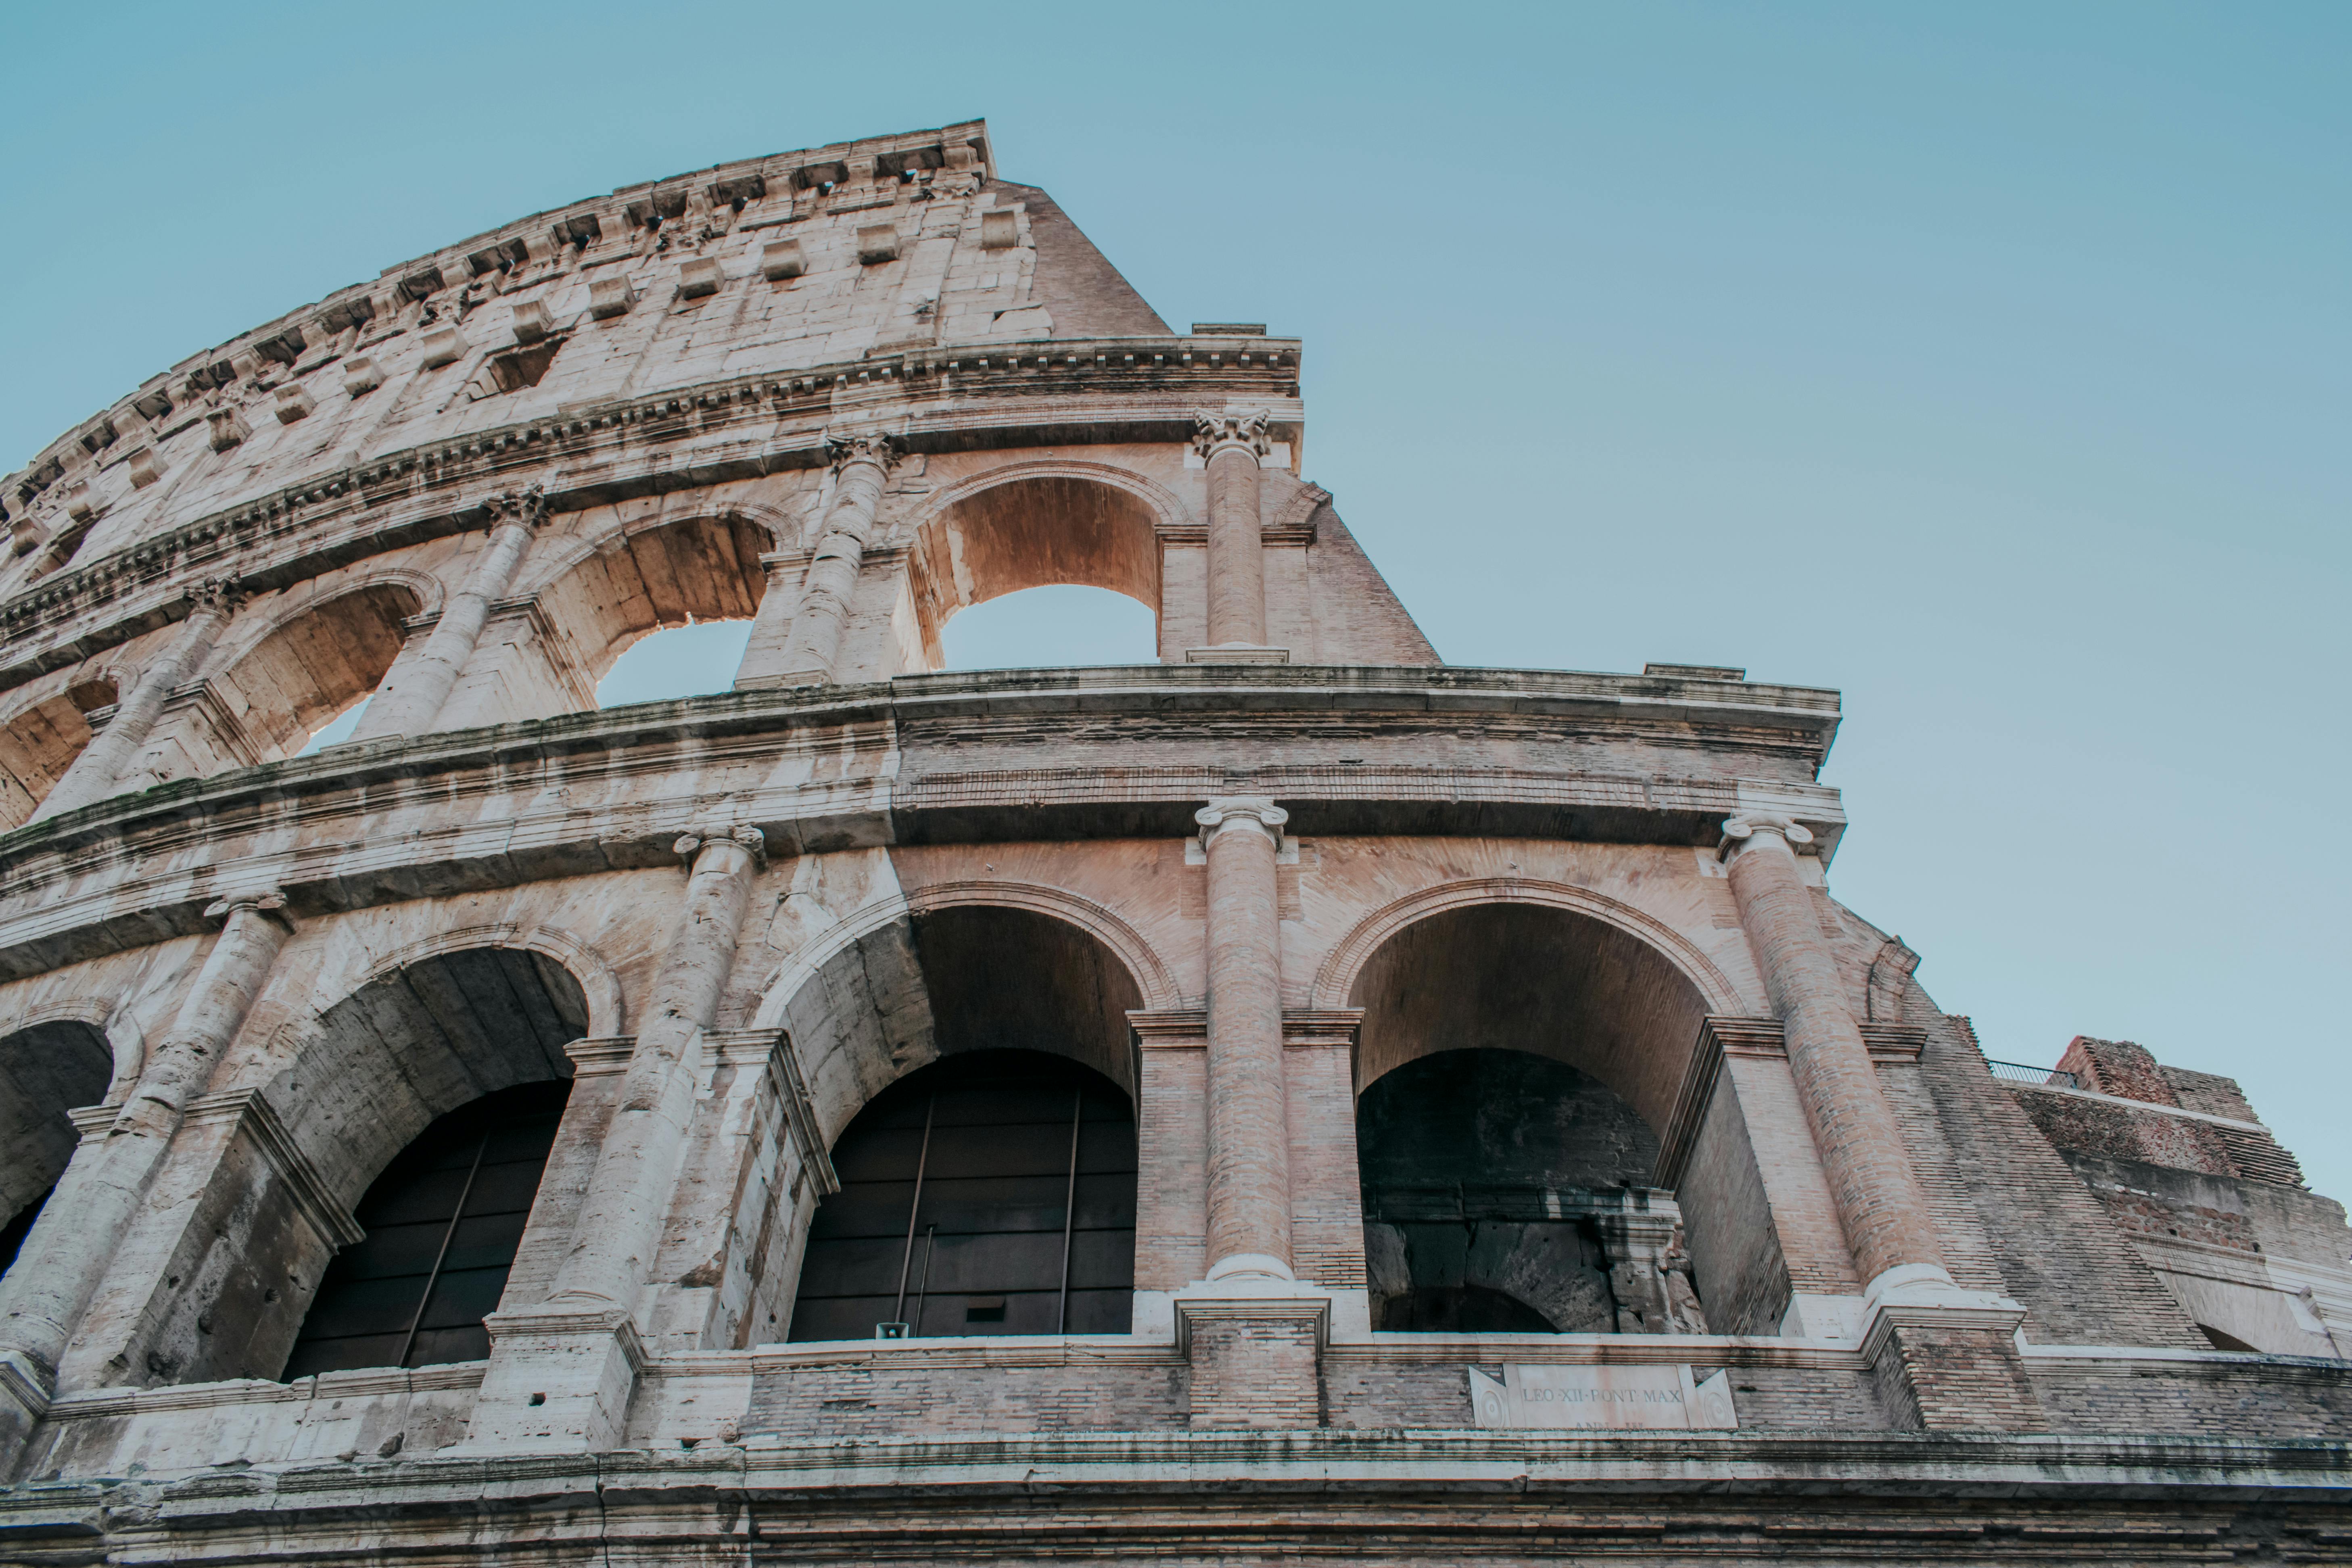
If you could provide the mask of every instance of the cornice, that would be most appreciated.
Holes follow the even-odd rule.
[[[373,554],[489,524],[489,496],[535,479],[551,511],[574,511],[641,495],[822,467],[830,461],[827,428],[843,416],[900,426],[898,444],[916,453],[1025,445],[1189,440],[1202,398],[1252,396],[1274,403],[1277,428],[1295,436],[1301,346],[1297,339],[1180,337],[1053,340],[926,347],[785,374],[759,374],[582,407],[377,455],[352,466],[331,468],[129,543],[89,563],[55,572],[0,604],[0,638],[10,647],[0,689],[85,658],[185,614],[176,583],[201,571],[259,589],[278,588]],[[676,462],[679,447],[706,447]]]
[[[138,405],[153,394],[164,394],[173,418],[185,411],[181,384],[219,364],[247,354],[276,357],[268,348],[289,333],[327,326],[339,310],[367,306],[416,274],[430,271],[451,282],[496,277],[499,258],[525,256],[531,246],[583,225],[634,225],[642,207],[667,209],[666,198],[682,209],[692,192],[717,205],[735,195],[781,195],[794,218],[866,205],[853,190],[828,200],[825,188],[848,177],[855,163],[886,174],[917,160],[928,170],[950,149],[967,150],[970,159],[959,177],[985,181],[997,177],[985,121],[973,121],[752,157],[623,187],[533,213],[382,269],[376,277],[341,288],[313,302],[296,307],[211,349],[185,357],[50,442],[25,468],[2,477],[12,490],[23,482],[46,490],[75,459],[74,443],[92,456],[137,433],[144,415]]]

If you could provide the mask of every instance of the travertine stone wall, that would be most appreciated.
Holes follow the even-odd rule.
[[[565,205],[394,268],[157,375],[0,483],[0,1037],[1,1223],[49,1196],[0,1293],[0,1534],[37,1552],[244,1562],[419,1552],[457,1562],[1036,1553],[1255,1557],[1305,1549],[1417,1561],[1664,1549],[1669,1514],[1702,1553],[1800,1556],[1926,1540],[1995,1561],[2063,1540],[2101,1552],[2337,1551],[2347,1492],[2352,1286],[2343,1225],[2229,1082],[2091,1039],[2068,1053],[2078,1085],[2007,1083],[1916,979],[1923,957],[1829,896],[1845,813],[1820,772],[1842,719],[1837,694],[1676,664],[1625,675],[1445,668],[1304,468],[1303,345],[1242,322],[1171,331],[1044,192],[1005,182],[973,122],[734,163]],[[1080,1060],[1135,1100],[1139,1170],[1130,1331],[786,1343],[803,1253],[843,1132],[877,1094],[946,1056],[1011,1045]],[[375,1177],[437,1117],[509,1085],[564,1079],[571,1093],[496,1312],[487,1363],[276,1378]],[[1535,1058],[1608,1099],[1612,1121],[1525,1115],[1564,1144],[1526,1201],[1565,1206],[1486,1237],[1478,1285],[1549,1300],[1593,1332],[1375,1331],[1399,1245],[1363,1214],[1360,1097],[1399,1068],[1465,1046]],[[1156,614],[1156,660],[1134,668],[946,672],[941,633],[965,607],[1064,582],[1128,594]],[[601,710],[598,682],[639,637],[711,619],[750,623],[748,651],[714,696]],[[1473,1393],[1530,1372],[1618,1423],[1578,1431],[1513,1425]],[[1670,1400],[1631,1413],[1603,1392],[1707,1381],[1738,1425],[1686,1431]],[[315,730],[366,700],[354,742],[299,756]]]

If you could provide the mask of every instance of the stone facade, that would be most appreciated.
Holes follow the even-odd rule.
[[[1235,323],[1171,332],[1042,192],[1002,180],[979,122],[740,163],[539,215],[386,272],[161,374],[8,477],[0,590],[0,1088],[13,1258],[0,1293],[0,1538],[12,1560],[660,1562],[1276,1557],[1880,1561],[2352,1560],[2352,1236],[2230,1083],[2084,1038],[2052,1075],[2003,1076],[1915,978],[1920,956],[1828,893],[1844,813],[1817,775],[1840,721],[1837,694],[1678,664],[1622,675],[1446,668],[1304,471],[1299,342]],[[481,1131],[383,1363],[281,1375],[404,1274],[388,1262],[454,1112],[534,1083],[566,1098],[503,1242],[473,1197],[497,1129]],[[1051,582],[1118,590],[1157,612],[1157,665],[940,674],[940,627],[962,607]],[[599,710],[596,681],[642,636],[710,618],[751,623],[731,693]],[[1079,1082],[1065,1134],[987,1121],[990,1087],[860,1120],[884,1090],[963,1058]],[[1124,1332],[1013,1332],[1079,1289],[1128,1303]],[[794,1300],[816,1278],[876,1338],[795,1333]],[[1132,1108],[1132,1142],[1088,1164],[1086,1095]],[[304,755],[310,733],[366,698],[352,741]],[[490,1294],[462,1312],[435,1293],[467,1270]]]

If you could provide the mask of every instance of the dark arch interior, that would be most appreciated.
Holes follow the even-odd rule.
[[[934,1042],[942,1056],[992,1049],[1045,1050],[1078,1060],[1131,1093],[1134,1075],[1127,1013],[1144,1005],[1139,988],[1120,960],[1087,931],[1061,919],[1023,909],[971,905],[945,908],[915,917],[913,937],[932,1012]]]
[[[526,949],[483,947],[436,954],[371,983],[320,1016],[313,1037],[269,1089],[296,1138],[345,1202],[352,1201],[403,1147],[434,1120],[483,1096],[518,1084],[569,1078],[572,1068],[562,1047],[587,1033],[587,1007],[579,982],[556,961]]]
[[[1671,1195],[1651,1189],[1662,1127],[1680,1089],[1706,1009],[1698,990],[1658,952],[1629,933],[1590,916],[1537,905],[1494,903],[1448,910],[1404,928],[1370,957],[1350,998],[1366,1010],[1360,1033],[1358,1126],[1368,1271],[1376,1329],[1664,1332],[1703,1321],[1675,1226]]]
[[[1030,1050],[981,1049],[953,1056],[908,1076],[877,1097],[849,1126],[832,1153],[843,1187],[820,1204],[812,1223],[789,1338],[795,1341],[859,1339],[899,1331],[911,1336],[1128,1332],[1131,1322],[1137,1159],[1132,1101],[1103,1075],[1060,1056]]]
[[[38,1024],[0,1037],[0,1150],[5,1150],[0,1164],[0,1271],[11,1264],[72,1153],[79,1137],[66,1112],[101,1101],[111,1077],[111,1056],[103,1035],[95,1026],[77,1020]]]
[[[325,1274],[281,1376],[287,1380],[345,1368],[427,1365],[486,1358],[490,1346],[483,1321],[497,1307],[520,1244],[571,1088],[561,1080],[526,1084],[497,1091],[437,1119],[378,1176],[354,1212],[367,1235],[338,1254]]]
[[[1655,1130],[1669,1120],[1706,1005],[1696,987],[1653,947],[1629,932],[1590,916],[1537,904],[1487,903],[1441,912],[1404,928],[1373,954],[1355,984],[1350,1003],[1366,1009],[1360,1034],[1359,1089],[1402,1063],[1436,1051],[1473,1047],[1515,1049],[1562,1061],[1605,1082]]]
[[[1617,1206],[1594,1195],[1644,1183],[1656,1160],[1657,1140],[1619,1096],[1596,1079],[1564,1064],[1514,1050],[1473,1048],[1445,1051],[1412,1061],[1384,1076],[1358,1100],[1358,1145],[1374,1327],[1386,1330],[1613,1331],[1619,1319],[1601,1215]]]
[[[487,1354],[482,1321],[503,1289],[569,1088],[572,1067],[563,1047],[586,1033],[587,1009],[579,982],[557,962],[524,949],[484,947],[432,955],[370,983],[317,1017],[309,1041],[268,1091],[329,1189],[350,1205],[366,1237],[333,1257],[295,1250],[255,1275],[255,1282],[294,1282],[299,1330],[288,1308],[252,1303],[242,1337],[215,1331],[222,1366],[190,1369],[186,1375],[242,1373],[283,1363],[287,1378],[345,1367],[429,1364]],[[305,1301],[303,1281],[319,1281]]]

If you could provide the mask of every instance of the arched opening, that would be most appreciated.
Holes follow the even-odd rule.
[[[101,677],[78,681],[11,714],[0,730],[0,830],[24,824],[94,735],[89,715],[114,704],[118,694],[112,682]]]
[[[789,1337],[793,1341],[1006,1334],[1127,1333],[1131,1324],[1137,1159],[1134,1119],[1129,1097],[1102,1075],[1065,1058],[1030,1050],[985,1049],[949,1058],[893,1084],[856,1118],[832,1153],[842,1189],[821,1202],[812,1221]]]
[[[951,903],[871,931],[800,984],[784,1008],[844,1188],[817,1205],[804,1246],[788,1335],[794,1340],[874,1337],[878,1325],[902,1321],[921,1334],[1127,1333],[1131,1327],[1136,1152],[1133,1103],[1136,1067],[1127,1013],[1144,1005],[1136,977],[1106,942],[1075,922],[1030,908]],[[908,1295],[898,1295],[900,1265],[908,1275]]]
[[[1158,662],[1157,617],[1149,606],[1115,591],[1071,585],[1051,585],[1018,591],[961,611],[947,623],[942,635],[944,668],[953,669],[994,669],[1152,664]]]
[[[600,709],[709,694],[731,689],[734,676],[742,660],[751,626],[749,621],[704,622],[652,632],[634,643],[614,661],[597,686],[596,696]]]
[[[77,1020],[40,1023],[0,1037],[0,1273],[11,1265],[73,1153],[79,1136],[67,1112],[102,1101],[111,1076],[112,1058],[104,1036],[93,1026]]]
[[[1356,980],[1351,1002],[1365,1009],[1359,1047],[1358,1140],[1368,1268],[1375,1328],[1470,1331],[1692,1332],[1705,1325],[1673,1194],[1652,1187],[1661,1130],[1672,1111],[1706,1006],[1697,988],[1649,943],[1595,917],[1536,904],[1489,903],[1445,910],[1403,928],[1372,954]]]
[[[496,1308],[508,1281],[569,1093],[568,1081],[532,1082],[493,1092],[435,1121],[373,1182],[354,1213],[365,1237],[339,1253],[327,1269],[282,1373],[281,1381],[354,1367],[410,1367],[482,1359],[490,1352],[484,1319]]]
[[[380,583],[361,587],[320,603],[280,625],[211,681],[256,761],[268,762],[293,755],[306,748],[313,737],[369,697],[382,681],[407,640],[405,621],[422,609],[417,594],[404,584]]]
[[[276,1262],[297,1286],[298,1321],[257,1326],[247,1365],[284,1366],[286,1377],[354,1366],[421,1365],[487,1354],[481,1322],[506,1287],[572,1073],[563,1047],[587,1032],[587,1004],[578,979],[539,952],[500,947],[467,949],[425,958],[371,982],[317,1016],[309,1039],[268,1090],[295,1142],[366,1234],[327,1262],[326,1247],[299,1247]]]
[[[602,705],[690,694],[683,690],[612,696],[600,689],[619,661],[642,640],[664,630],[753,619],[768,581],[760,555],[774,547],[768,531],[742,516],[731,515],[693,518],[639,530],[605,542],[539,592],[538,600],[551,623],[558,626]],[[697,690],[718,689],[731,682],[740,648],[724,664],[718,686],[696,686]]]
[[[919,528],[910,560],[915,639],[927,669],[947,666],[943,629],[961,610],[1024,590],[1060,584],[1108,590],[1144,605],[1157,619],[1160,596],[1160,564],[1154,511],[1134,493],[1099,480],[1072,476],[1040,476],[1010,480],[959,500]]]

